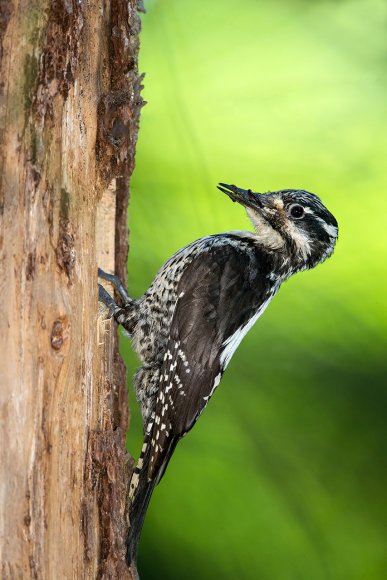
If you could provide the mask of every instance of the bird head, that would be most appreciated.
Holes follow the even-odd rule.
[[[297,270],[311,268],[328,258],[333,252],[338,235],[338,224],[333,215],[329,212],[316,195],[303,190],[293,190],[289,189],[263,194],[242,189],[232,185],[221,183],[217,187],[229,196],[232,201],[237,202],[244,206],[256,231],[258,240],[267,250],[287,252]]]

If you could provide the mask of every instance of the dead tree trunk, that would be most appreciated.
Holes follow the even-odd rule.
[[[106,578],[131,578],[125,562],[127,484],[132,463],[124,448],[128,417],[125,372],[111,325],[98,315],[97,290],[97,265],[126,277],[128,185],[133,166],[141,101],[137,62],[139,23],[136,0],[0,0],[0,141],[0,232],[1,288],[0,347],[1,371],[0,412],[0,565],[1,579]]]

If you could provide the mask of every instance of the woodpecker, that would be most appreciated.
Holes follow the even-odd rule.
[[[234,352],[248,331],[262,314],[284,281],[297,272],[312,268],[332,255],[338,235],[338,223],[316,195],[303,190],[289,189],[261,194],[222,183],[217,187],[232,200],[244,206],[255,231],[232,231],[204,237],[189,244],[172,256],[159,271],[146,293],[137,300],[131,300],[119,278],[99,270],[99,277],[112,282],[123,302],[119,306],[100,284],[98,297],[109,309],[110,314],[126,330],[143,365],[135,374],[135,391],[141,406],[144,430],[144,445],[130,484],[130,529],[127,545],[127,561],[135,564],[140,535],[146,511],[153,489],[162,477],[178,442],[192,428],[210,400]]]

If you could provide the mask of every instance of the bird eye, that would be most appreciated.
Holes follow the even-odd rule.
[[[288,209],[288,214],[292,217],[296,219],[299,219],[303,217],[305,212],[304,207],[298,204],[292,204]]]

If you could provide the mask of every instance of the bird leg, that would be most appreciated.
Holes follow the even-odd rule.
[[[132,300],[129,296],[122,282],[118,276],[104,272],[101,268],[98,268],[98,277],[111,283],[117,291],[123,301],[125,305],[132,302]]]

